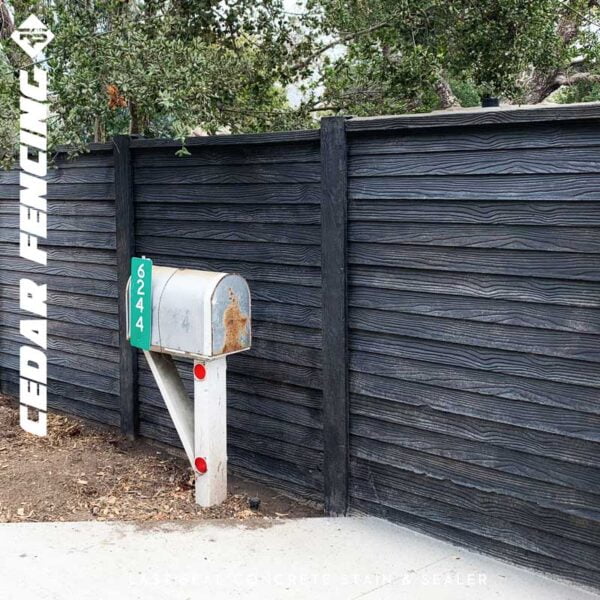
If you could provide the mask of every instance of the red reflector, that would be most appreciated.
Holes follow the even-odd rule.
[[[201,457],[197,457],[195,460],[195,465],[196,469],[198,472],[203,474],[207,472],[207,464],[205,459]]]
[[[193,371],[195,379],[202,380],[205,378],[206,374],[206,370],[203,364],[197,363],[194,367]]]

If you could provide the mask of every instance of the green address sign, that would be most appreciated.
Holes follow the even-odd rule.
[[[130,319],[129,326],[130,341],[131,345],[144,350],[149,350],[151,345],[152,313],[152,262],[150,259],[133,257],[131,261],[130,306]]]

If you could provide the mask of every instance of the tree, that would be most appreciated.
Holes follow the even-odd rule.
[[[48,69],[51,94],[50,145],[67,144],[80,147],[91,141],[104,141],[117,132],[182,138],[198,127],[209,133],[225,128],[230,132],[281,129],[306,125],[307,115],[288,106],[280,68],[284,61],[292,25],[279,0],[11,0],[10,5],[17,23],[33,12],[45,22],[55,35],[44,62]],[[16,69],[23,65],[16,64],[18,49],[7,37],[11,24],[5,24],[0,35],[0,108],[7,108],[0,115],[0,129],[11,134],[3,135],[0,144],[5,157],[12,156],[14,149],[15,110],[18,105]],[[11,21],[4,0],[0,0],[0,18]]]
[[[539,103],[561,88],[600,80],[598,28],[594,26],[598,13],[598,0],[424,0],[308,0],[311,18],[327,41],[312,51],[312,59],[320,63],[321,78],[318,83],[326,89],[319,101],[339,111],[360,115],[380,113],[424,111],[461,105],[461,100],[473,103],[473,96],[502,96],[506,101],[518,103]],[[328,53],[335,45],[344,49],[333,59]]]

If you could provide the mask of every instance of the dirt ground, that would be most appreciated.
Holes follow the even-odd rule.
[[[310,505],[297,502],[263,485],[235,477],[229,477],[229,496],[222,505],[203,510],[194,503],[194,479],[187,460],[173,454],[164,447],[139,440],[131,443],[115,429],[91,424],[75,418],[49,413],[47,438],[40,438],[26,433],[20,428],[17,404],[8,398],[0,396],[0,522],[110,520],[156,521],[167,520],[293,518],[319,515],[320,511]],[[259,508],[255,509],[256,498],[260,500]]]

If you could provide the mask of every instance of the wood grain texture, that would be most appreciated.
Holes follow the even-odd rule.
[[[583,569],[590,569],[600,575],[597,564],[600,557],[600,549],[589,544],[568,540],[550,533],[544,532],[532,527],[507,521],[495,515],[482,516],[477,512],[466,510],[461,507],[440,502],[436,499],[432,499],[411,493],[407,490],[399,490],[380,484],[370,484],[362,480],[353,480],[352,491],[355,497],[365,500],[376,501],[384,505],[424,519],[488,538],[495,541],[518,547],[533,553],[555,559],[559,559]]]
[[[548,382],[530,377],[516,377],[492,372],[445,365],[410,359],[405,359],[379,354],[352,352],[350,359],[350,367],[352,371],[386,377],[403,381],[428,384],[438,387],[487,395],[514,400],[592,413],[598,415],[600,410],[597,400],[597,389],[590,387],[554,382]]]
[[[323,384],[323,422],[324,436],[325,504],[326,512],[331,515],[345,515],[348,503],[348,448],[349,426],[348,377],[348,364],[347,273],[347,148],[344,117],[330,117],[322,120],[321,129],[322,173],[321,240],[322,302]]]
[[[600,578],[595,572],[552,558],[481,536],[463,530],[438,523],[434,523],[414,515],[397,510],[380,503],[365,501],[354,497],[352,505],[354,514],[370,514],[409,527],[427,535],[469,548],[477,548],[479,551],[494,557],[544,572],[550,572],[580,584],[582,583],[596,587],[600,587]]]
[[[262,263],[273,263],[286,265],[311,266],[318,266],[320,262],[320,250],[318,246],[302,244],[286,244],[245,242],[239,241],[234,244],[223,240],[197,240],[174,237],[137,236],[136,241],[136,248],[138,252],[148,255],[155,254],[185,256],[197,258],[238,260]]]
[[[448,202],[443,200],[416,201],[412,200],[357,200],[349,203],[349,219],[363,224],[375,222],[386,223],[428,223],[443,224],[442,232],[447,224],[481,224],[551,226],[578,226],[591,227],[600,225],[600,204],[596,202],[580,202],[576,203],[558,202],[529,202],[519,201],[501,202],[469,200]]]
[[[168,186],[151,184],[151,185],[140,184],[135,186],[135,194],[137,202],[222,204],[227,203],[237,204],[242,200],[257,204],[302,204],[320,204],[320,187],[318,183],[306,183],[304,184],[245,184],[241,191],[237,185],[231,184],[192,185],[174,184]],[[10,190],[6,193],[15,193]]]
[[[349,134],[364,131],[388,131],[397,129],[404,130],[418,130],[423,128],[466,127],[492,125],[522,124],[525,128],[532,123],[543,122],[559,122],[567,127],[569,121],[591,120],[591,126],[597,123],[600,116],[600,105],[596,103],[583,103],[581,104],[539,107],[495,108],[482,110],[478,108],[462,111],[439,111],[427,114],[419,114],[382,117],[373,117],[353,118],[348,121],[347,128]]]
[[[150,220],[140,219],[136,225],[136,232],[138,236],[171,237],[181,239],[206,240],[221,240],[229,242],[244,242],[267,243],[320,245],[320,227],[309,225],[298,225],[283,227],[278,223],[248,223],[241,227],[228,222],[212,223],[181,221]]]
[[[247,134],[202,136],[186,138],[184,141],[185,147],[222,146],[276,144],[287,143],[300,143],[305,142],[318,141],[319,137],[319,129],[314,130],[279,132],[260,134]],[[132,140],[131,147],[135,149],[144,148],[180,148],[182,144],[180,140],[166,139],[148,139],[140,138]]]
[[[398,425],[442,435],[447,435],[474,442],[480,442],[494,450],[498,447],[534,455],[596,468],[600,468],[600,446],[598,442],[592,442],[579,439],[568,438],[534,430],[511,426],[486,419],[480,419],[443,413],[424,407],[409,406],[394,402],[383,401],[365,397],[351,396],[351,414],[367,418],[363,425],[368,424],[370,419],[375,419]]]
[[[555,331],[567,331],[600,334],[600,315],[596,308],[563,307],[550,304],[521,302],[463,296],[414,292],[402,289],[383,289],[364,286],[356,286],[350,288],[350,304],[356,307],[412,314],[418,314],[453,319],[460,319],[525,327],[548,329]]]
[[[441,412],[474,417],[515,426],[536,431],[544,431],[572,438],[600,442],[600,415],[576,411],[570,405],[559,407],[497,396],[490,393],[480,393],[440,386],[439,382],[433,381],[431,383],[389,378],[375,374],[352,371],[350,375],[350,390],[355,400],[368,402],[364,397],[372,398],[377,405],[379,399],[408,405],[427,408]]]
[[[594,173],[600,172],[600,161],[597,156],[600,148],[592,146],[590,147],[571,148],[490,150],[445,152],[441,153],[417,152],[413,154],[393,155],[383,155],[374,160],[370,155],[352,156],[349,162],[349,171],[352,177],[372,177],[391,176],[396,177],[422,175],[518,175],[527,174],[532,175]]]
[[[536,277],[596,281],[600,281],[600,263],[597,256],[585,254],[557,252],[552,254],[540,251],[521,252],[499,249],[459,248],[445,249],[447,248],[370,243],[351,243],[349,249],[349,262],[354,265],[364,265],[402,267],[406,268],[488,274],[517,275],[521,277]]]
[[[71,217],[76,216],[84,219],[87,217],[104,217],[112,218],[112,227],[111,231],[114,231],[114,218],[115,212],[114,201],[89,201],[85,202],[58,200],[52,200],[47,203],[47,214],[52,215]],[[0,202],[0,214],[5,215],[19,215],[20,207],[18,202],[8,201]],[[48,227],[54,226],[54,218],[51,217],[48,221]],[[6,222],[3,216],[1,222],[3,226]],[[78,223],[77,219],[74,223]]]
[[[116,136],[113,141],[113,155],[115,171],[116,272],[118,288],[118,325],[120,361],[119,383],[121,426],[121,431],[131,439],[137,436],[139,421],[137,394],[137,369],[136,350],[129,343],[127,336],[127,295],[126,290],[131,270],[131,259],[136,253],[134,190],[134,175],[130,147],[131,141],[128,136]]]
[[[524,277],[496,274],[491,275],[467,272],[452,273],[423,270],[411,270],[407,264],[405,268],[391,267],[356,266],[350,269],[349,276],[350,285],[369,287],[375,290],[400,290],[478,298],[549,304],[569,307],[574,306],[596,308],[600,306],[600,284],[587,281],[579,281]]]
[[[376,239],[379,244],[398,244],[464,248],[493,248],[511,250],[555,252],[596,253],[600,252],[600,243],[598,239],[598,230],[590,227],[570,227],[499,225],[445,224],[441,228],[439,224],[401,223],[365,223],[351,222],[348,229],[348,239],[352,242],[371,242]]]
[[[569,332],[517,327],[470,321],[411,315],[365,309],[350,309],[351,327],[358,330],[449,342],[471,346],[502,349],[548,356],[576,359],[593,363],[600,362],[600,355],[597,336],[591,335],[582,335]]]
[[[135,148],[133,152],[134,168],[155,167],[201,167],[209,165],[227,166],[232,165],[249,165],[297,163],[319,163],[319,140],[315,138],[308,141],[298,141],[293,144],[271,142],[267,144],[247,146],[243,144],[221,145],[197,145],[188,147],[189,156],[176,156],[177,147],[166,147],[160,150],[153,148]]]
[[[351,464],[353,468],[354,477],[351,483],[353,489],[364,486],[367,481],[374,494],[380,486],[401,490],[409,490],[413,494],[472,511],[477,514],[503,519],[509,523],[515,523],[538,529],[542,521],[546,530],[567,540],[571,539],[595,546],[600,546],[600,522],[587,520],[587,532],[573,526],[576,520],[562,513],[545,508],[533,503],[506,497],[500,494],[489,493],[458,485],[452,482],[433,479],[424,474],[419,474],[358,459],[352,459]]]
[[[595,364],[576,361],[565,358],[543,357],[527,353],[519,353],[468,347],[463,345],[455,345],[444,342],[430,341],[399,336],[383,336],[366,332],[352,332],[350,339],[351,347],[356,350],[425,361],[440,364],[508,374],[518,377],[538,378],[545,381],[554,381],[599,388],[600,382]]]
[[[426,200],[436,200],[442,198],[450,200],[489,200],[500,201],[504,200],[555,201],[600,201],[600,173],[571,175],[548,175],[533,177],[526,175],[448,176],[364,177],[350,177],[348,182],[350,199],[355,200],[419,199]]]
[[[320,181],[320,169],[318,163],[308,163],[302,162],[284,164],[272,163],[265,165],[258,164],[238,165],[224,165],[220,166],[204,165],[200,168],[195,166],[162,167],[155,166],[149,167],[137,167],[136,172],[136,184],[193,184],[197,185],[214,184],[268,184],[291,183],[314,183]]]
[[[318,206],[310,205],[305,206],[292,204],[288,205],[266,205],[245,203],[219,205],[215,204],[201,205],[185,204],[169,204],[168,209],[158,204],[139,204],[136,208],[136,216],[139,221],[154,219],[160,220],[164,223],[174,221],[196,222],[237,223],[260,223],[264,224],[273,223],[295,225],[318,225],[320,221],[320,212]]]
[[[495,469],[426,452],[421,452],[407,446],[400,446],[361,436],[351,436],[351,453],[353,457],[419,474],[425,474],[436,479],[448,480],[458,485],[470,487],[483,492],[500,494],[507,497],[507,503],[512,498],[534,503],[539,506],[581,519],[581,526],[587,520],[598,521],[600,517],[598,506],[598,495],[586,491],[557,484],[550,480],[538,480]]]

